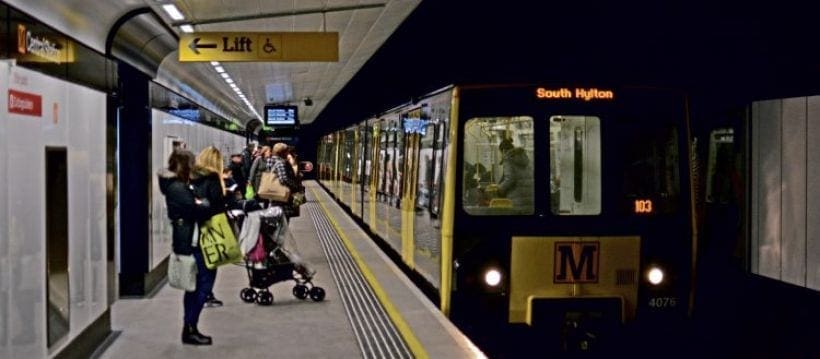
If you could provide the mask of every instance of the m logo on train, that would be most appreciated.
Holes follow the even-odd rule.
[[[554,274],[553,283],[598,283],[599,259],[599,251],[600,247],[599,242],[556,242],[555,247]]]

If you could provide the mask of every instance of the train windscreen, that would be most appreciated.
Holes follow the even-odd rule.
[[[465,123],[463,205],[466,212],[472,215],[528,215],[534,213],[533,164],[533,118],[526,116],[512,116],[508,117],[486,117],[470,119]]]

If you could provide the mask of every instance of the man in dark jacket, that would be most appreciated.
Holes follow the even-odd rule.
[[[241,154],[241,162],[242,174],[245,179],[248,180],[250,179],[250,175],[251,167],[254,161],[254,154],[256,151],[256,144],[248,144],[243,150]]]
[[[228,167],[231,171],[232,178],[235,182],[237,186],[235,190],[244,195],[245,191],[246,191],[247,177],[244,173],[243,164],[243,156],[240,154],[235,154],[231,156],[231,161]]]
[[[506,197],[512,201],[514,209],[522,212],[531,213],[533,209],[533,173],[530,161],[524,149],[514,147],[510,139],[504,138],[499,145],[499,149],[502,154],[503,176],[501,180],[498,184],[498,191],[499,195]]]

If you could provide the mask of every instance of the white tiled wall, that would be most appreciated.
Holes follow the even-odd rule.
[[[183,119],[158,110],[152,110],[152,176],[151,231],[152,235],[151,246],[151,262],[149,267],[153,269],[171,253],[171,233],[165,205],[165,200],[159,189],[156,175],[162,168],[167,166],[167,160],[170,148],[166,149],[166,138],[177,138],[186,143],[188,149],[196,155],[204,148],[212,145],[220,149],[227,164],[230,154],[241,152],[245,145],[245,137],[218,130],[214,128]]]
[[[752,131],[752,269],[755,273],[797,285],[820,290],[820,215],[820,134],[820,96],[760,101],[753,104]]]
[[[109,307],[106,295],[106,264],[105,131],[106,101],[103,93],[0,62],[0,93],[7,97],[9,88],[41,96],[43,113],[39,116],[8,114],[7,101],[0,101],[0,226],[0,357],[7,358],[47,357],[45,229],[45,146],[59,146],[67,149],[68,163],[68,245],[70,316],[70,333],[51,349],[55,352],[81,332]]]

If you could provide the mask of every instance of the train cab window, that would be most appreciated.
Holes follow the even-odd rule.
[[[651,203],[651,209],[643,205],[643,214],[674,213],[677,207],[680,193],[678,137],[678,130],[675,126],[653,128],[649,126],[641,125],[634,128],[630,133],[630,138],[624,138],[625,161],[624,166],[624,192],[626,196],[625,207],[627,212],[638,213],[637,203]]]
[[[592,116],[551,116],[549,120],[550,150],[549,162],[550,174],[549,182],[550,194],[550,204],[552,213],[558,215],[598,215],[601,211],[601,157],[600,134],[600,118]]]
[[[474,118],[467,121],[465,125],[463,176],[463,191],[462,195],[464,210],[471,215],[528,215],[534,213],[533,164],[533,118],[526,116],[511,116],[509,117],[494,117]]]

